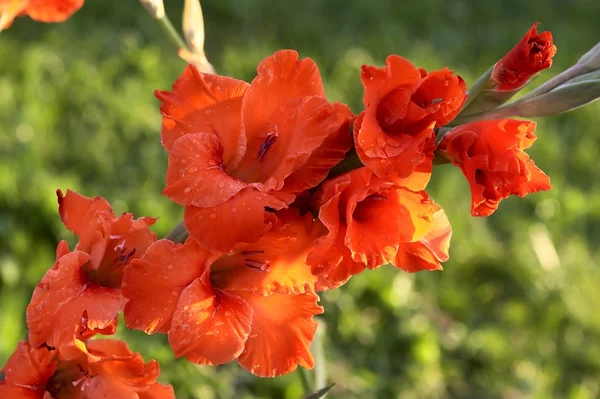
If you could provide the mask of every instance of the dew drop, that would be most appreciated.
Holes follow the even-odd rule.
[[[218,187],[221,188],[223,188],[225,185],[225,183],[221,181],[221,182],[218,183]]]
[[[226,311],[225,311],[224,315],[225,317],[229,317],[232,316],[232,312],[228,310]]]
[[[382,137],[377,137],[377,143],[380,148],[385,148],[386,144],[386,140]]]
[[[168,270],[172,270],[173,269],[173,265],[171,264],[170,263],[167,267]]]
[[[191,189],[190,187],[186,187],[184,190],[184,193],[188,193],[192,190]]]
[[[212,219],[216,219],[217,215],[216,213],[211,213],[210,218]]]
[[[365,155],[371,158],[375,157],[375,153],[371,150],[366,150],[365,153]]]
[[[387,144],[391,147],[398,148],[401,144],[399,140],[395,139],[391,138],[393,139],[388,139]]]
[[[179,295],[178,294],[178,292],[176,291],[172,291],[172,295],[175,296]]]
[[[193,173],[197,171],[199,169],[196,167],[190,167],[189,169],[188,167],[188,172],[191,173]]]

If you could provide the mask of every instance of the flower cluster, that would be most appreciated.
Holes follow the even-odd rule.
[[[156,219],[114,214],[107,200],[58,191],[59,213],[63,222],[80,240],[72,252],[64,241],[58,245],[56,261],[35,289],[27,310],[28,340],[21,343],[0,374],[0,397],[59,397],[108,397],[173,398],[172,388],[157,384],[158,363],[145,363],[122,342],[93,336],[114,334],[120,311],[128,327],[150,333],[166,333],[174,354],[196,364],[217,365],[236,360],[245,369],[260,377],[275,377],[315,363],[309,349],[317,327],[314,317],[323,312],[317,292],[338,288],[356,274],[388,264],[407,272],[440,270],[447,259],[452,230],[445,212],[425,191],[436,163],[451,163],[460,168],[470,184],[473,216],[490,216],[504,198],[550,189],[549,179],[523,150],[533,144],[535,123],[510,119],[484,120],[452,126],[469,101],[464,80],[448,68],[429,72],[396,55],[389,56],[384,67],[363,66],[360,76],[364,89],[364,109],[356,116],[347,105],[327,100],[318,66],[309,58],[300,59],[296,51],[283,49],[262,60],[251,83],[200,71],[190,64],[169,91],[157,91],[162,117],[161,143],[169,154],[164,195],[184,208],[183,223],[169,239],[158,240],[149,229]],[[489,81],[512,90],[549,65],[555,49],[547,32],[538,37],[534,26],[524,39],[497,64]]]
[[[100,197],[88,198],[71,191],[64,194],[58,190],[59,211],[62,221],[79,239],[75,249],[71,252],[65,240],[59,243],[56,253],[56,262],[46,273],[36,287],[26,311],[26,319],[29,330],[28,340],[21,343],[2,371],[0,385],[0,397],[47,398],[46,393],[54,397],[115,397],[163,398],[174,397],[172,388],[155,383],[160,367],[155,361],[145,364],[139,354],[132,353],[124,342],[111,339],[91,339],[98,334],[107,335],[115,333],[118,313],[123,310],[126,300],[121,291],[124,268],[141,256],[157,238],[147,227],[155,223],[155,218],[134,219],[132,214],[126,213],[117,217],[106,200]]]

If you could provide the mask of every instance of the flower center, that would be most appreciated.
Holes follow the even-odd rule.
[[[258,156],[260,161],[263,161],[270,147],[277,141],[277,137],[278,137],[276,133],[269,133],[261,145],[258,152]]]

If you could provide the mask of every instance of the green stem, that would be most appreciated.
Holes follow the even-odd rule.
[[[310,381],[309,371],[302,367],[298,367],[298,371],[300,376],[303,388],[306,395],[308,395],[312,393],[314,389]]]
[[[346,155],[344,159],[330,170],[330,172],[327,178],[330,179],[338,176],[345,173],[359,168],[364,166],[360,160],[354,148],[352,148]]]
[[[182,221],[173,228],[170,233],[169,232],[165,238],[166,239],[170,240],[176,243],[183,243],[187,239],[189,235]]]
[[[463,112],[469,105],[478,95],[482,91],[487,88],[490,82],[492,72],[496,64],[494,64],[481,76],[477,80],[470,89],[467,94],[467,100],[464,105],[461,112]]]
[[[518,115],[518,105],[520,101],[515,101],[504,105],[497,108],[486,111],[457,118],[450,123],[449,126],[453,127],[472,122],[483,120],[490,120],[501,119],[509,117]]]
[[[151,17],[157,21],[169,40],[179,49],[183,49],[188,50],[186,44],[172,24],[165,12],[162,0],[158,1],[148,0],[140,0],[141,5],[147,10]]]
[[[166,35],[169,40],[179,49],[188,49],[184,41],[179,34],[172,24],[167,15],[165,14],[162,18],[158,18],[157,20],[163,31]]]
[[[577,64],[572,66],[558,75],[539,86],[535,89],[523,96],[513,102],[514,103],[519,103],[536,97],[546,93],[550,91],[571,79],[589,71],[584,65]]]

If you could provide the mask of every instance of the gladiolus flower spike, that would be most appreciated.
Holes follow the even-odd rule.
[[[262,60],[251,83],[202,71],[190,63],[168,91],[156,91],[162,116],[161,143],[169,155],[164,195],[184,208],[183,222],[163,240],[149,230],[157,219],[126,214],[116,216],[106,199],[58,191],[59,214],[66,227],[79,239],[72,251],[64,241],[58,244],[55,261],[35,288],[26,312],[29,333],[0,372],[0,397],[66,397],[76,392],[82,397],[174,398],[173,388],[155,382],[160,368],[154,360],[147,363],[121,341],[96,337],[115,333],[119,313],[123,311],[126,326],[150,334],[165,333],[174,355],[200,365],[220,365],[234,361],[255,376],[272,377],[288,374],[299,366],[309,369],[315,364],[310,349],[323,308],[318,304],[320,291],[336,289],[355,276],[389,264],[404,272],[441,271],[448,258],[452,230],[446,213],[426,191],[435,165],[452,162],[464,175],[471,190],[471,215],[488,216],[495,212],[503,199],[551,189],[550,180],[524,151],[536,141],[535,123],[501,117],[463,123],[458,115],[471,105],[465,81],[447,67],[427,73],[399,55],[389,55],[383,67],[363,65],[359,76],[364,87],[363,110],[355,116],[347,105],[327,100],[317,63],[291,50],[280,50]],[[538,35],[535,24],[515,48],[490,69],[480,86],[508,92],[523,86],[532,75],[551,65],[556,48],[548,31]],[[598,83],[594,71],[546,95],[556,110],[564,110],[563,104],[578,104],[573,85]],[[0,2],[0,14],[5,26],[18,14],[31,11],[38,1]],[[199,51],[203,44],[203,27],[193,25],[202,15],[189,12],[188,31],[198,30],[195,41]],[[594,50],[581,59],[594,66]]]

